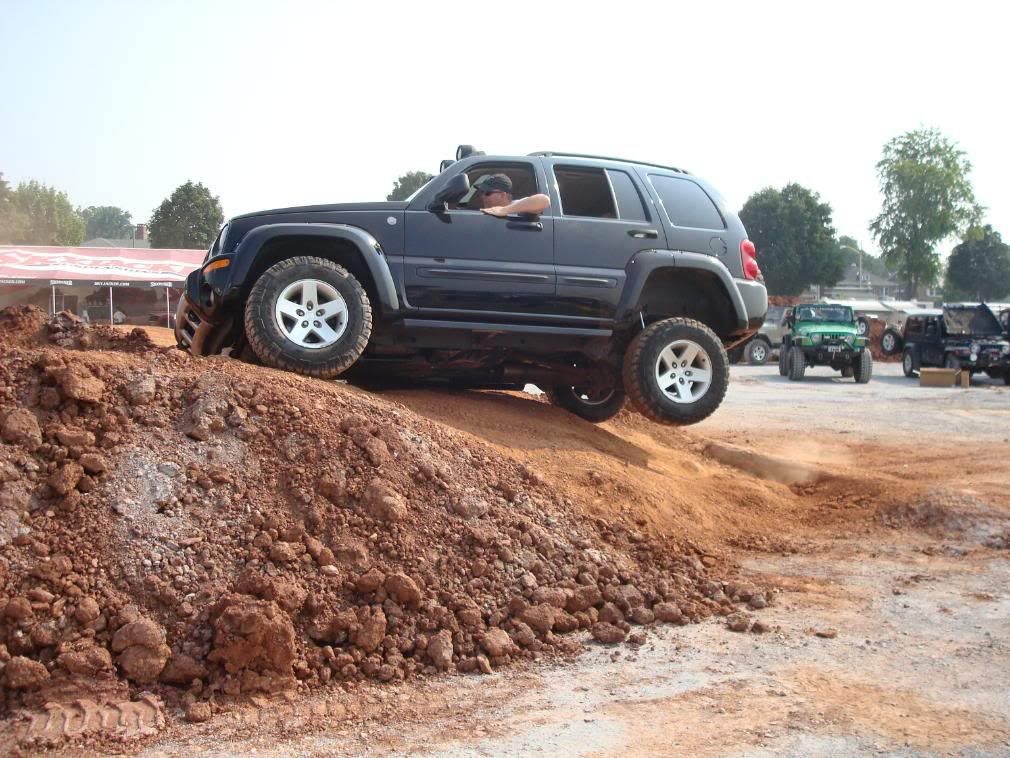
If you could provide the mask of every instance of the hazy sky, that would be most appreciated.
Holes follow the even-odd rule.
[[[867,226],[880,207],[875,165],[886,140],[918,126],[935,126],[968,153],[978,200],[989,209],[985,219],[1010,238],[1010,127],[1006,93],[1006,13],[995,2],[859,2],[559,3],[482,2],[397,4],[316,2],[0,0],[0,47],[5,65],[0,84],[0,169],[11,183],[34,178],[66,191],[74,205],[118,205],[143,222],[164,197],[185,180],[201,181],[220,197],[226,215],[301,203],[383,199],[400,173],[413,169],[433,171],[462,142],[492,153],[527,153],[541,148],[623,156],[684,167],[712,182],[737,210],[754,190],[796,181],[818,192],[833,207],[836,230],[872,246]]]

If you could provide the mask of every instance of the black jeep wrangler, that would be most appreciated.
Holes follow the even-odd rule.
[[[681,169],[618,159],[549,152],[518,157],[485,155],[463,146],[439,174],[406,201],[295,207],[239,216],[225,223],[200,269],[189,275],[177,316],[176,335],[179,346],[201,356],[225,351],[275,367],[322,378],[342,375],[352,381],[435,380],[455,386],[519,388],[530,382],[544,389],[556,404],[593,422],[616,415],[628,395],[637,411],[666,424],[692,424],[710,415],[721,402],[728,384],[726,349],[743,341],[762,325],[768,302],[755,251],[738,217],[709,185]],[[507,174],[516,198],[544,192],[552,204],[543,214],[496,217],[484,214],[470,184],[488,174]]]
[[[1005,383],[1010,384],[1010,345],[1003,335],[1003,328],[991,309],[986,304],[947,304],[941,309],[910,312],[903,329],[903,370],[906,377],[914,377],[922,366],[943,367],[968,371],[972,373],[984,372],[994,378],[1003,378]]]

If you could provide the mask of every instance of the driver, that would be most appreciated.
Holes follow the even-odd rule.
[[[539,214],[550,207],[550,198],[544,194],[537,194],[515,200],[513,199],[511,178],[503,173],[481,175],[460,201],[460,205],[467,204],[476,194],[480,193],[479,203],[483,213],[503,218],[511,214],[522,213]]]

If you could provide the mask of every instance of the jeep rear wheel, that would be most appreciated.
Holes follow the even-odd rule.
[[[797,345],[790,348],[787,360],[787,366],[788,378],[792,381],[802,381],[805,371],[805,355],[803,349]]]
[[[853,373],[856,383],[863,384],[868,383],[872,375],[872,357],[869,350],[863,350],[858,359],[852,366]]]
[[[671,425],[684,425],[699,422],[717,409],[726,393],[729,375],[726,353],[717,336],[701,322],[684,318],[669,318],[649,325],[633,339],[624,357],[622,376],[625,390],[636,410],[654,422]]]
[[[764,365],[768,361],[770,349],[768,343],[761,339],[754,339],[747,347],[745,352],[747,363],[754,365]]]
[[[546,393],[551,403],[590,422],[598,423],[608,420],[616,415],[623,409],[626,399],[626,394],[621,389],[613,388],[591,392],[584,391],[577,387],[556,386],[548,389]]]
[[[909,378],[913,378],[919,372],[919,362],[914,349],[910,346],[906,346],[903,353],[902,366],[904,375]]]
[[[254,284],[246,304],[244,326],[249,345],[260,360],[269,366],[320,378],[332,378],[350,367],[364,351],[371,333],[371,308],[367,295],[359,282],[343,267],[323,258],[300,256],[282,260],[264,272]]]

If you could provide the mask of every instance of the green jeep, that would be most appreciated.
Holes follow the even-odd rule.
[[[854,377],[857,383],[868,383],[872,373],[872,358],[866,337],[860,336],[851,307],[842,305],[805,304],[796,306],[787,322],[788,332],[784,335],[779,355],[779,373],[793,381],[802,381],[807,366],[827,365],[847,377]]]

